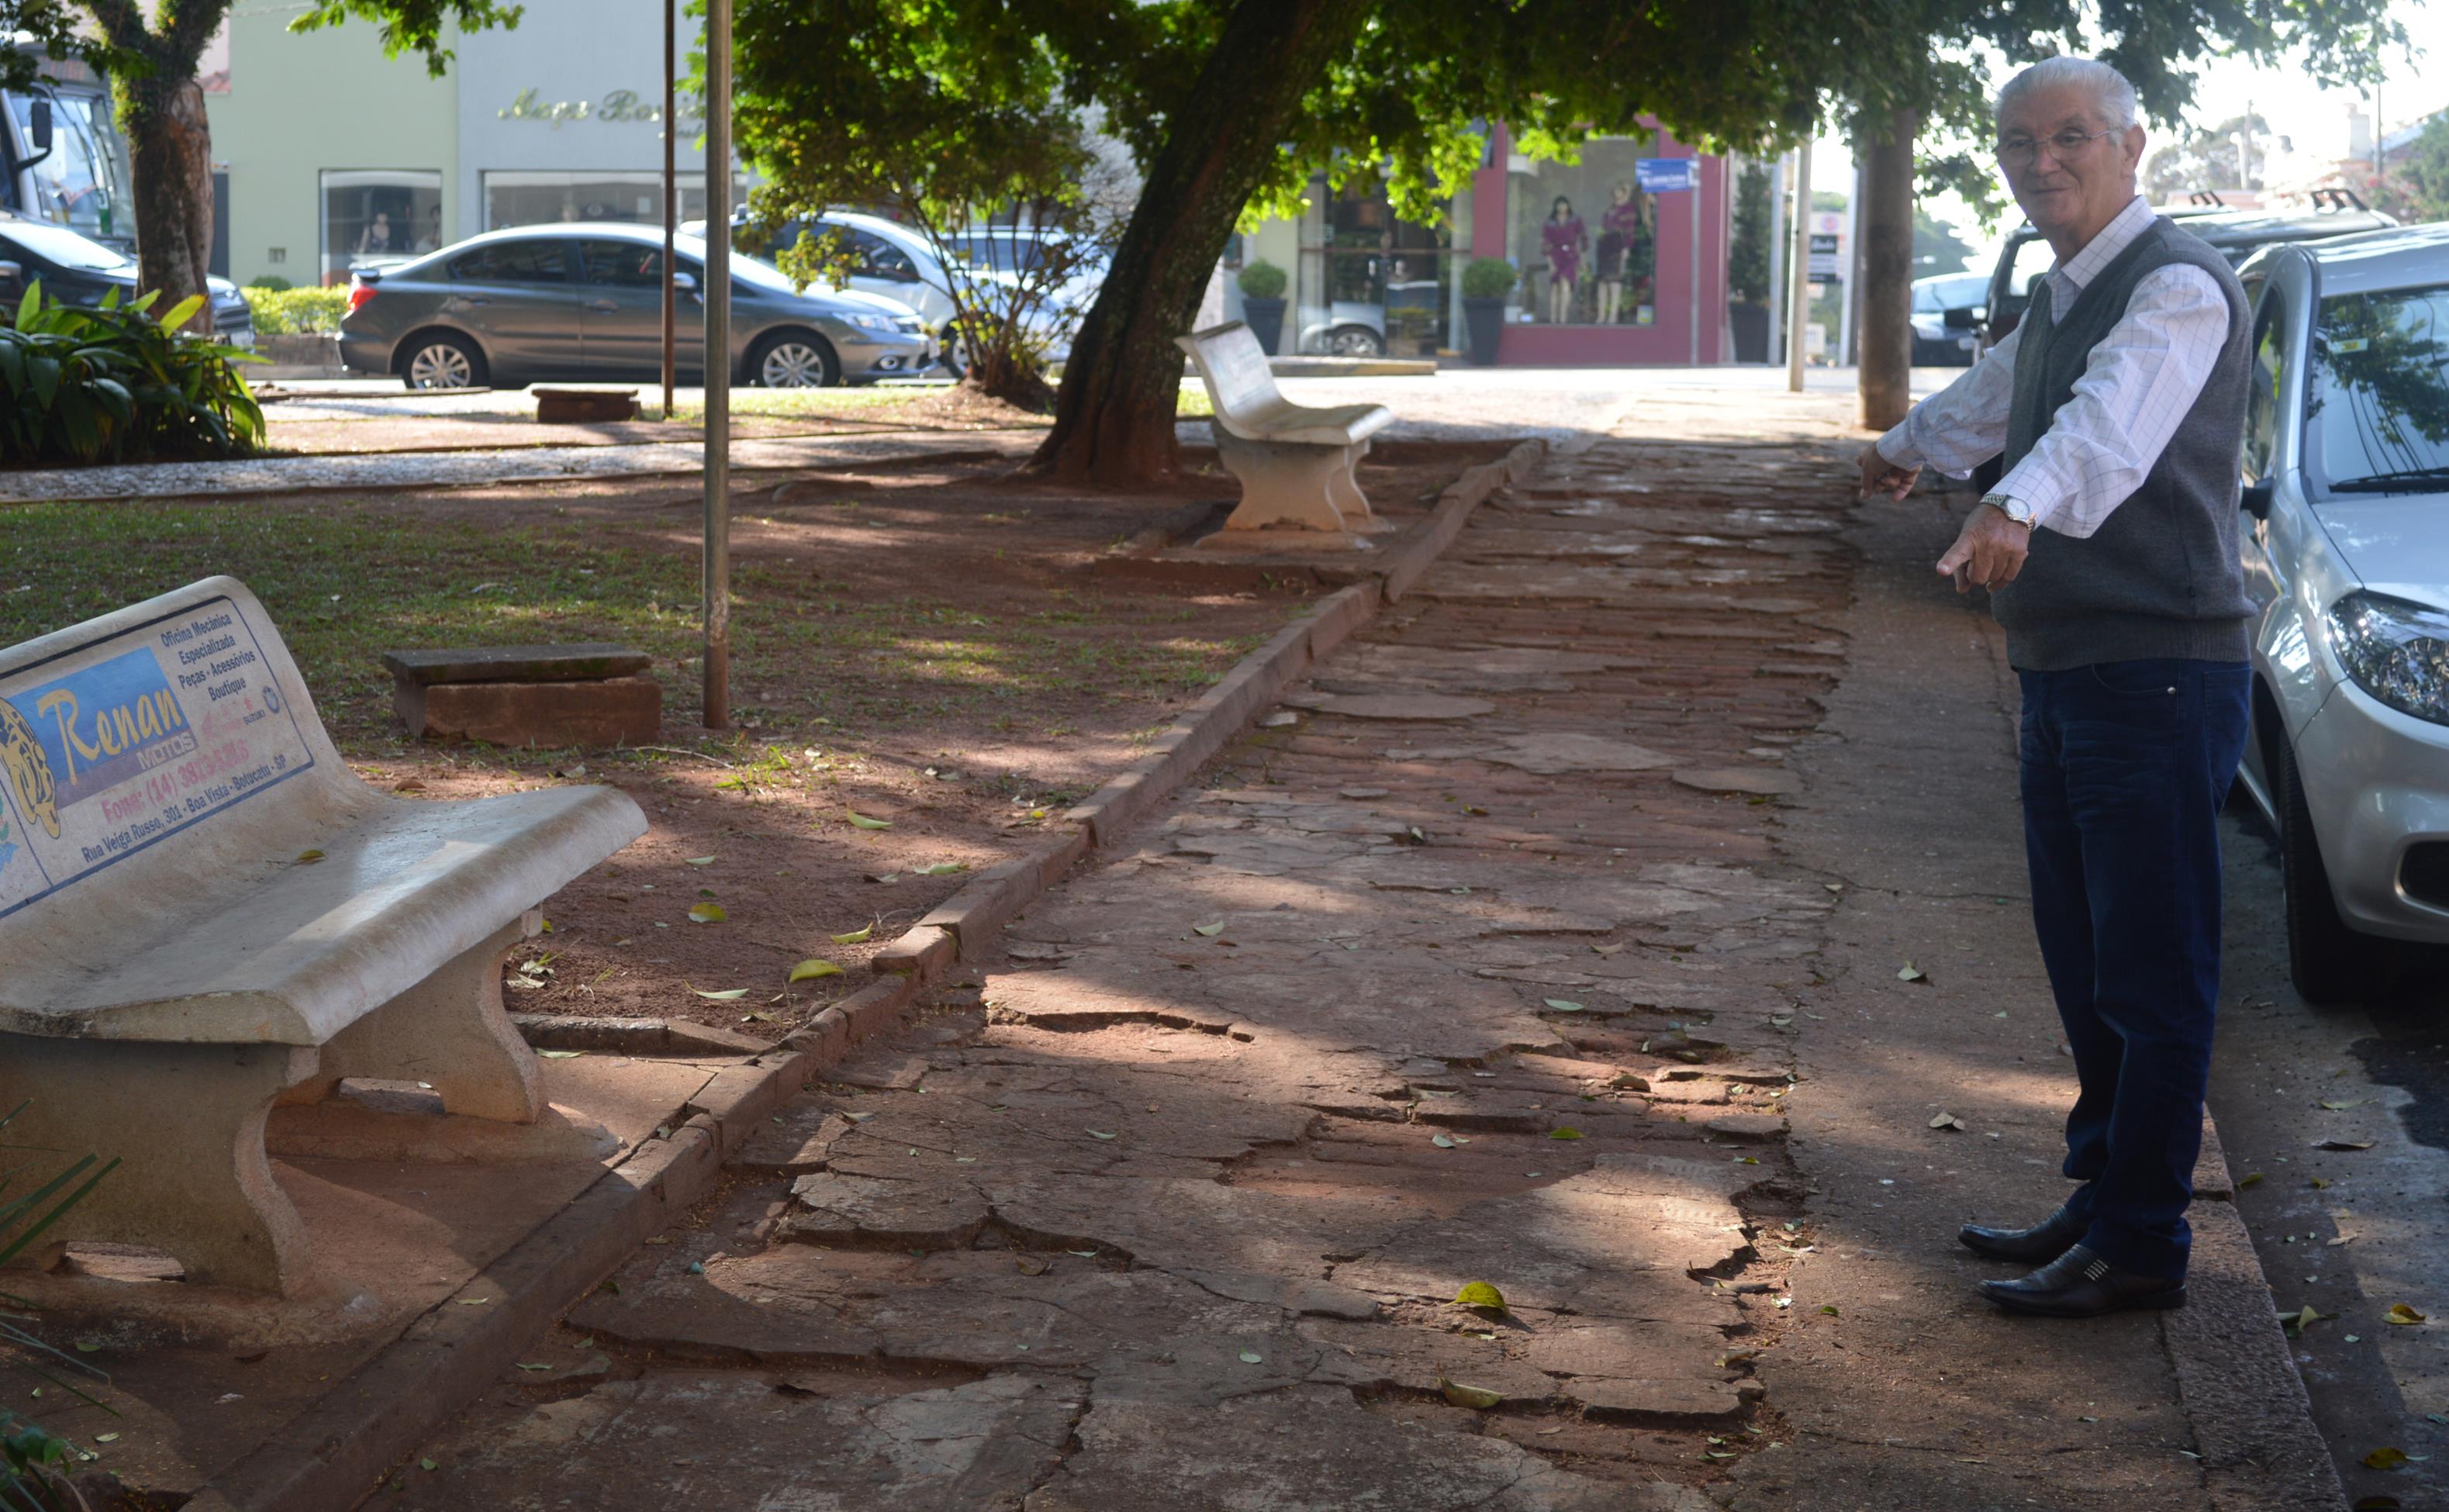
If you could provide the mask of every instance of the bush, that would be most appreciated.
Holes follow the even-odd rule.
[[[1241,292],[1247,298],[1273,299],[1282,297],[1289,280],[1283,269],[1263,259],[1252,261],[1241,270],[1237,280]]]
[[[276,292],[291,290],[295,287],[292,281],[280,276],[275,275],[260,275],[249,281],[244,287],[249,290],[258,289]]]
[[[12,1409],[0,1407],[0,1507],[55,1512],[90,1505],[72,1483],[75,1463],[93,1457]],[[115,1158],[96,1170],[97,1158],[88,1154],[36,1189],[0,1202],[0,1266],[15,1260],[41,1238],[45,1230],[87,1195],[120,1162]],[[0,1318],[0,1344],[19,1352],[45,1355],[97,1379],[106,1379],[92,1368],[64,1353],[5,1318]],[[1,1132],[30,1105],[30,1101],[0,1116]]]
[[[1504,298],[1515,283],[1515,271],[1509,262],[1501,258],[1477,258],[1465,266],[1462,277],[1462,294],[1469,298]]]
[[[337,332],[341,316],[346,313],[348,290],[342,287],[323,288],[317,287],[270,289],[261,285],[250,285],[241,291],[252,313],[258,335],[328,334]]]
[[[29,287],[15,313],[14,328],[0,328],[0,460],[93,462],[169,457],[245,455],[259,448],[264,435],[262,414],[233,364],[245,355],[216,341],[178,330],[202,306],[202,297],[191,297],[158,322],[147,313],[158,293],[148,293],[123,309],[114,289],[97,309],[47,302],[38,281]]]

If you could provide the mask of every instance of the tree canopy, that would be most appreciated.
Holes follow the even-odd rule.
[[[2212,126],[2187,131],[2151,154],[2143,166],[2142,190],[2158,203],[2175,201],[2196,192],[2232,190],[2258,191],[2264,186],[2263,174],[2266,154],[2276,143],[2267,121],[2258,112],[2232,117]],[[2241,164],[2237,139],[2243,136],[2248,144],[2246,161]]]

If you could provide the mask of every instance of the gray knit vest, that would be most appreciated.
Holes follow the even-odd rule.
[[[2048,291],[2036,291],[2020,325],[2004,464],[2011,470],[2044,434],[2084,373],[2092,350],[2124,316],[2137,282],[2157,267],[2189,263],[2213,276],[2229,308],[2228,334],[2204,388],[2140,487],[2090,537],[2076,538],[2044,527],[2033,530],[2029,557],[2014,584],[1993,592],[1993,613],[2006,631],[2011,664],[2022,670],[2057,671],[2097,663],[2164,657],[2243,662],[2248,652],[2245,620],[2252,608],[2242,581],[2238,548],[2239,461],[2248,386],[2248,313],[2243,289],[2229,267],[2208,243],[2159,218],[2077,294],[2059,318]]]

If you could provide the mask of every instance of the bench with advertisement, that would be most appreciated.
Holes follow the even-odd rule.
[[[607,787],[564,787],[463,801],[418,801],[378,792],[350,772],[320,724],[297,667],[260,604],[240,582],[217,577],[0,653],[0,1113],[26,1105],[6,1130],[0,1171],[94,1154],[121,1164],[45,1238],[152,1246],[181,1262],[190,1281],[295,1293],[308,1273],[304,1230],[273,1174],[263,1136],[274,1104],[325,1100],[344,1078],[411,1079],[435,1089],[449,1113],[526,1124],[545,1112],[537,1062],[503,1013],[502,953],[539,927],[538,904],[646,831],[637,806]]]
[[[1204,382],[1213,409],[1212,429],[1221,461],[1243,484],[1243,499],[1224,524],[1228,531],[1282,526],[1336,532],[1365,531],[1381,527],[1358,485],[1354,469],[1370,448],[1370,437],[1394,420],[1393,411],[1377,403],[1317,408],[1295,405],[1278,390],[1267,356],[1247,326],[1238,320],[1176,338]]]

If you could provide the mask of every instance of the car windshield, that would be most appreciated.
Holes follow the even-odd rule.
[[[1044,256],[1044,247],[1035,238],[1018,238],[1007,235],[973,235],[952,238],[947,245],[954,254],[965,258],[971,266],[1001,273],[1012,273],[1022,268],[1035,265]]]
[[[728,262],[735,286],[745,286],[764,292],[788,296],[794,293],[792,282],[768,261],[735,251]],[[675,237],[675,246],[682,267],[701,276],[706,244],[700,237],[681,235]],[[638,243],[642,248],[651,243]]]
[[[2449,492],[2449,284],[2330,297],[2322,301],[2312,343],[2306,415],[2315,480],[2329,493]]]
[[[0,220],[0,240],[11,241],[26,252],[66,268],[88,271],[116,272],[132,270],[134,264],[125,255],[67,228],[23,220]]]

